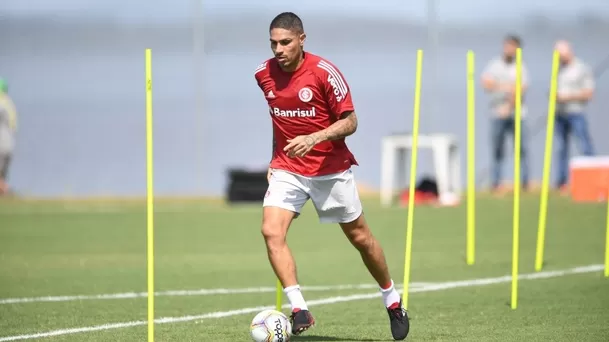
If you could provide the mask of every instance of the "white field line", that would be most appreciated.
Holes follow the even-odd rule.
[[[0,299],[0,305],[25,303],[48,302],[65,302],[87,300],[101,300],[124,299],[147,298],[147,292],[128,292],[124,293],[103,294],[93,295],[77,295],[55,296],[28,297],[20,298],[10,298]],[[251,288],[222,288],[208,289],[186,290],[175,290],[155,292],[155,297],[166,296],[199,296],[240,294],[263,293],[275,293],[276,287],[253,287]],[[371,284],[347,284],[345,285],[317,286],[303,286],[302,290],[308,292],[340,291],[341,290],[353,290],[376,289],[379,285]],[[420,283],[411,283],[411,287],[415,288],[432,285],[434,283]]]
[[[26,335],[18,335],[14,336],[0,337],[0,342],[40,338],[88,332],[101,331],[139,326],[147,325],[147,321],[130,321],[132,322],[113,323],[95,326],[57,330]],[[410,293],[423,292],[438,291],[457,288],[481,286],[511,282],[511,276],[502,276],[504,277],[475,279],[469,280],[450,282],[438,283],[411,289]],[[199,315],[193,315],[177,317],[168,317],[155,319],[156,324],[174,323],[192,321],[198,321],[213,318],[219,318],[251,313],[255,313],[265,309],[271,309],[275,306],[261,306],[221,312],[215,312]],[[579,274],[595,272],[603,270],[604,265],[590,265],[570,269],[519,275],[519,279],[544,279],[564,276],[574,274]],[[308,306],[314,306],[362,300],[376,298],[381,296],[380,291],[368,294],[359,294],[347,296],[340,296],[308,301]],[[283,305],[287,308],[290,305]]]

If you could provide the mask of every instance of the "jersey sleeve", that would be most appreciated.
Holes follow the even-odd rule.
[[[482,75],[484,77],[493,78],[491,79],[496,79],[496,77],[500,67],[500,65],[498,64],[496,59],[492,59],[492,60],[488,62],[483,70]]]
[[[267,68],[268,61],[257,66],[254,72],[254,76],[258,86],[263,92],[264,90],[262,84],[262,79],[265,72]]]
[[[581,85],[582,89],[593,90],[595,89],[595,81],[593,73],[591,69],[587,66],[583,66],[582,69]]]
[[[340,70],[327,61],[321,60],[317,66],[317,70],[318,74],[321,79],[321,85],[320,90],[324,96],[333,114],[338,118],[344,113],[350,111],[354,111],[354,106],[352,100],[350,88]]]
[[[529,87],[530,85],[530,81],[528,67],[523,63],[521,67],[521,82],[522,86]]]

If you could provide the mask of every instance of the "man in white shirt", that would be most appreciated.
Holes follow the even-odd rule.
[[[8,194],[9,190],[8,183],[7,184],[8,171],[15,144],[16,124],[16,110],[14,105],[7,93],[8,89],[8,86],[5,80],[0,79],[0,196]]]
[[[595,88],[595,82],[593,74],[589,66],[575,56],[569,42],[561,40],[554,45],[560,56],[560,66],[557,79],[557,104],[555,120],[555,132],[558,139],[558,178],[555,186],[564,191],[568,182],[569,140],[571,134],[575,135],[581,153],[585,155],[593,155],[594,151],[592,141],[589,134],[587,118],[585,114],[588,103],[592,99]]]
[[[485,90],[491,94],[490,108],[492,119],[492,155],[493,159],[492,178],[492,186],[494,191],[501,191],[501,177],[504,154],[505,137],[509,132],[513,137],[515,128],[514,123],[515,95],[516,83],[516,51],[522,45],[519,37],[511,35],[504,38],[503,54],[491,60],[487,65],[482,75],[482,84]],[[527,129],[525,121],[521,119],[521,177],[522,187],[527,189],[529,180],[527,147]],[[529,85],[529,77],[526,65],[522,61],[521,78],[521,112],[522,118],[526,116],[527,108],[524,102],[524,95]]]

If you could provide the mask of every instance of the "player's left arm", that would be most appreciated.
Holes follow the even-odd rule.
[[[521,100],[525,95],[526,93],[529,88],[529,73],[527,68],[526,65],[522,65],[520,84],[521,83],[520,89],[521,95]],[[515,99],[516,89],[517,85],[515,79],[514,82],[512,86],[510,86],[509,97],[509,104],[512,109],[514,109],[516,97]]]
[[[591,100],[594,94],[595,82],[594,77],[591,70],[587,67],[583,67],[579,81],[579,89],[574,91],[564,92],[557,92],[557,102],[562,103],[573,101],[580,101],[585,102]]]
[[[320,61],[317,67],[317,75],[319,79],[319,89],[325,98],[328,105],[328,109],[335,115],[335,120],[331,125],[324,129],[305,136],[300,136],[288,141],[288,145],[283,150],[287,151],[289,156],[304,156],[316,145],[324,141],[337,140],[348,136],[352,134],[357,130],[358,124],[358,120],[354,108],[349,87],[342,74],[335,66],[325,61]]]
[[[325,61],[319,61],[318,68],[320,83],[320,89],[323,94],[331,112],[334,113],[336,121],[328,127],[310,135],[316,145],[317,144],[325,141],[341,139],[353,134],[357,130],[358,124],[358,120],[352,100],[350,88],[342,73],[333,65]]]
[[[358,125],[358,120],[355,111],[345,111],[347,112],[342,113],[337,121],[328,127],[312,134],[310,136],[313,140],[314,144],[326,141],[333,140],[341,139],[351,135],[356,132]]]
[[[528,68],[527,69],[526,65],[522,65],[521,82],[521,94],[523,94],[523,95],[528,91],[529,87],[530,80]]]
[[[580,91],[573,95],[575,101],[589,101],[593,98],[595,87],[595,81],[594,76],[592,70],[588,67],[584,65],[582,72],[580,80]]]
[[[290,157],[297,156],[301,157],[305,155],[316,145],[322,142],[332,140],[337,140],[348,136],[352,134],[357,130],[358,122],[356,113],[351,110],[343,113],[338,120],[328,127],[322,130],[316,132],[309,135],[296,137],[292,140],[288,140],[288,144],[284,149]]]

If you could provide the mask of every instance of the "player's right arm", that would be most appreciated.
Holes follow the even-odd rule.
[[[256,81],[258,86],[261,90],[264,95],[264,88],[262,84],[262,82],[265,72],[267,68],[268,61],[261,64],[255,69],[255,73],[254,73]],[[270,178],[272,174],[272,170],[270,166],[270,162],[271,164],[273,157],[274,159],[276,144],[276,140],[273,132],[271,158],[269,162],[269,166],[267,170],[267,181],[270,181]]]
[[[515,82],[511,83],[509,82],[505,83],[501,83],[497,81],[497,75],[500,71],[501,65],[501,61],[497,59],[490,61],[484,70],[481,77],[481,83],[484,89],[488,92],[496,92],[509,93],[514,90]]]
[[[492,60],[486,67],[483,72],[481,78],[481,83],[484,89],[489,92],[493,92],[497,90],[498,84],[494,76],[496,72],[497,65],[495,60]]]
[[[595,87],[595,82],[593,73],[591,69],[587,65],[583,65],[581,71],[580,86],[580,90],[573,96],[575,101],[589,101],[593,98]]]
[[[273,158],[275,153],[276,144],[276,140],[274,136],[273,135],[272,143],[272,147],[271,162]],[[271,182],[270,181],[270,178],[272,174],[272,170],[269,162],[269,166],[267,172],[267,181]]]

